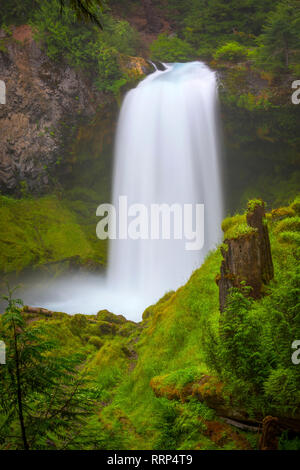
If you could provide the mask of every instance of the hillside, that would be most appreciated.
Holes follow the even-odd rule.
[[[70,448],[81,447],[85,434],[98,435],[97,442],[91,441],[89,448],[122,449],[252,449],[258,447],[258,428],[264,416],[270,415],[299,423],[300,410],[299,381],[299,368],[291,363],[291,344],[299,334],[299,311],[296,299],[299,292],[299,199],[290,205],[267,213],[275,275],[262,299],[252,300],[238,291],[224,314],[220,315],[216,277],[220,271],[221,255],[219,249],[210,253],[203,265],[193,273],[189,281],[176,292],[169,292],[155,305],[149,307],[143,314],[143,322],[136,324],[106,311],[99,312],[97,316],[77,315],[73,316],[24,307],[22,315],[31,329],[46,327],[48,338],[54,337],[58,343],[54,357],[67,357],[76,351],[84,356],[81,368],[90,372],[93,410],[80,435],[70,444]],[[245,216],[237,215],[223,222],[226,238],[241,236]],[[283,433],[279,441],[279,448],[288,448],[299,445],[299,440],[289,438]],[[62,445],[59,436],[51,436],[57,449]],[[2,435],[2,446],[7,446]]]
[[[6,103],[0,105],[0,450],[25,449],[76,450],[300,450],[300,372],[298,343],[300,339],[299,279],[300,203],[299,188],[300,164],[299,105],[291,98],[300,77],[300,2],[296,0],[140,0],[95,0],[80,2],[56,0],[2,0],[0,16],[0,80],[6,83]],[[89,310],[84,300],[73,315],[37,307],[35,301],[23,306],[18,284],[25,279],[25,289],[55,280],[55,297],[76,299],[89,299],[88,278],[95,275],[96,283],[107,272],[109,240],[96,238],[97,207],[113,199],[114,160],[118,117],[128,91],[134,88],[158,67],[161,72],[166,64],[195,62],[207,65],[212,82],[210,103],[192,94],[187,97],[200,113],[182,115],[190,106],[166,106],[164,85],[145,101],[134,102],[141,113],[130,112],[125,134],[136,144],[131,147],[125,138],[121,144],[135,151],[120,152],[120,176],[127,174],[128,194],[152,184],[154,200],[163,186],[178,194],[191,186],[198,202],[212,199],[222,221],[223,243],[215,247],[219,223],[214,225],[216,211],[205,209],[214,242],[202,265],[193,271],[188,281],[175,291],[166,292],[158,302],[139,314],[139,323],[126,319],[126,304],[121,316],[107,310]],[[131,288],[135,295],[141,285],[152,290],[136,266],[153,265],[152,274],[162,283],[152,257],[145,258],[138,250],[124,257],[122,251],[114,266],[131,265]],[[87,274],[87,283],[73,285],[66,293],[63,279],[72,274]],[[179,81],[176,76],[167,80],[175,103]],[[136,124],[135,116],[156,116],[154,123],[149,119],[143,129]],[[249,223],[258,206],[262,214],[259,229]],[[122,303],[121,289],[114,284],[109,288]],[[6,344],[6,365],[1,363],[2,341]],[[235,267],[244,275],[232,275]],[[214,137],[206,143],[206,132]]]

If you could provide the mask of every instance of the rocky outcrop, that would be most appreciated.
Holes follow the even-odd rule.
[[[64,63],[53,63],[46,55],[38,44],[33,40],[32,33],[29,26],[14,28],[12,37],[6,37],[4,32],[0,31],[0,35],[4,40],[5,47],[0,53],[0,79],[6,83],[6,105],[0,105],[0,139],[1,143],[0,158],[0,190],[4,192],[14,192],[22,181],[30,191],[41,192],[50,184],[49,177],[49,171],[61,157],[62,150],[67,131],[62,123],[67,123],[70,130],[76,123],[79,117],[87,119],[95,115],[97,108],[104,100],[103,95],[92,87],[92,83],[82,74],[72,69]]]
[[[16,193],[20,187],[24,186],[28,192],[40,193],[45,192],[54,184],[57,175],[70,174],[78,153],[84,153],[87,160],[87,148],[93,148],[94,142],[97,147],[96,153],[98,158],[102,148],[111,145],[118,109],[114,95],[98,91],[95,87],[93,77],[72,68],[62,61],[54,62],[49,59],[41,46],[33,38],[32,31],[28,25],[13,27],[13,35],[9,36],[0,29],[0,38],[2,46],[0,53],[0,80],[4,81],[6,86],[6,104],[0,104],[0,191],[4,193]],[[153,69],[143,58],[120,56],[120,68],[132,81],[139,80]],[[81,140],[86,151],[82,152]],[[86,142],[86,136],[90,139],[91,144]]]
[[[260,298],[263,292],[263,286],[269,282],[273,277],[273,267],[269,237],[266,222],[264,204],[262,201],[250,201],[247,214],[247,222],[249,229],[245,230],[241,233],[238,232],[230,238],[225,240],[222,250],[223,260],[221,266],[220,275],[217,279],[217,283],[219,287],[219,300],[221,313],[226,307],[226,300],[230,289],[234,287],[239,288],[245,285],[251,287],[249,295],[256,299]]]

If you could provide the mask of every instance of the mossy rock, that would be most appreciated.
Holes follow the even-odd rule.
[[[104,344],[102,340],[97,336],[92,336],[88,339],[88,343],[93,345],[94,346],[99,350],[103,345]]]
[[[297,196],[290,206],[291,209],[295,211],[299,216],[300,214],[300,195],[298,196]]]
[[[120,326],[118,332],[118,334],[124,337],[129,337],[136,329],[136,324],[128,321],[126,324]]]
[[[108,321],[99,321],[97,324],[97,328],[98,330],[100,335],[115,335],[117,331],[117,327],[115,324],[107,322]]]
[[[97,319],[102,321],[112,323],[119,324],[123,324],[127,322],[126,318],[122,315],[118,315],[114,314],[109,311],[105,309],[106,310],[100,310],[97,314]]]
[[[88,321],[85,315],[81,314],[76,314],[71,318],[70,323],[70,328],[73,334],[78,335],[76,336],[81,336],[82,334],[85,330],[88,324]]]
[[[283,219],[287,217],[292,217],[296,215],[296,214],[295,210],[288,206],[286,207],[282,207],[274,209],[271,212],[271,216],[272,220],[279,220]]]
[[[290,217],[280,221],[276,226],[274,231],[279,234],[279,233],[288,231],[289,232],[295,232],[300,231],[300,217],[295,216],[297,217]]]

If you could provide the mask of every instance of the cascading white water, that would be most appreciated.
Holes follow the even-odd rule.
[[[110,241],[108,285],[113,286],[117,296],[124,297],[129,304],[136,300],[140,308],[152,303],[170,289],[174,289],[186,282],[193,270],[199,267],[208,251],[213,248],[220,239],[220,227],[222,216],[222,205],[217,123],[217,89],[215,73],[200,62],[168,65],[166,70],[154,72],[127,94],[121,109],[116,137],[115,166],[113,182],[113,204],[118,207],[119,196],[127,196],[129,204],[140,203],[149,207],[152,203],[165,204],[190,204],[205,203],[205,243],[202,251],[186,251],[185,246],[186,240],[115,240]]]
[[[154,72],[127,94],[121,109],[116,139],[115,166],[113,182],[113,203],[118,209],[119,196],[127,196],[128,207],[134,202],[148,206],[155,204],[192,204],[205,203],[205,243],[201,251],[186,251],[186,239],[154,240],[110,240],[109,265],[106,279],[82,273],[52,282],[49,286],[40,285],[35,280],[35,287],[23,293],[23,298],[27,303],[69,313],[95,314],[98,310],[106,308],[117,314],[123,314],[129,319],[139,321],[144,309],[153,303],[167,291],[178,287],[186,282],[194,269],[200,266],[206,255],[221,239],[220,227],[222,216],[222,205],[217,123],[217,89],[215,73],[200,62],[167,65],[167,70]]]

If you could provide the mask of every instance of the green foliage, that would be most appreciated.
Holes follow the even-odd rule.
[[[246,223],[242,223],[231,226],[225,233],[224,236],[225,239],[234,239],[243,236],[248,236],[256,232],[256,229],[255,229],[251,227]]]
[[[185,62],[191,60],[196,55],[191,45],[176,36],[169,36],[165,34],[160,34],[156,40],[151,44],[150,49],[150,56],[152,60],[156,60],[164,62]]]
[[[84,359],[77,355],[66,357],[58,356],[59,346],[47,338],[47,332],[38,326],[32,328],[27,325],[22,316],[20,308],[23,304],[20,300],[12,298],[13,291],[9,290],[8,296],[3,297],[8,301],[8,306],[4,315],[0,319],[0,335],[6,345],[6,364],[0,366],[0,449],[44,449],[51,448],[60,449],[75,448],[79,445],[80,435],[84,429],[87,417],[93,410],[93,403],[90,397],[86,378],[78,370]]]
[[[298,406],[300,402],[299,381],[299,375],[295,374],[291,368],[279,368],[272,371],[267,379],[264,384],[264,390],[267,398],[269,398],[275,406],[279,405],[282,411],[288,413],[295,410],[296,411]]]
[[[42,4],[44,0],[2,0],[2,9],[0,19],[0,23],[12,24],[16,25],[25,24],[31,19],[35,10]],[[100,8],[103,2],[100,0],[58,0],[58,2],[52,6],[56,8],[58,13],[62,13],[66,7],[73,11],[77,19],[82,20],[88,20],[96,24],[101,27],[101,19]]]
[[[268,17],[262,33],[258,40],[259,47],[257,51],[256,58],[257,64],[264,68],[272,70],[293,69],[299,63],[300,51],[300,6],[298,0],[283,0],[276,6],[275,10],[270,13]]]
[[[300,439],[299,437],[289,438],[288,433],[289,432],[284,432],[281,436],[279,442],[278,449],[281,450],[300,450]]]
[[[103,341],[97,336],[91,336],[88,341],[88,342],[94,346],[98,349],[100,349],[103,345]]]
[[[71,66],[84,71],[93,79],[100,90],[111,92],[118,96],[120,88],[126,84],[128,80],[127,76],[122,71],[120,65],[120,54],[134,55],[139,44],[137,34],[125,20],[116,20],[108,13],[102,14],[103,32],[96,26],[89,24],[78,24],[76,12],[66,5],[62,16],[60,13],[59,0],[48,0],[41,3],[34,13],[31,23],[36,32],[35,37],[44,45],[47,55],[54,61],[65,61]]]
[[[58,356],[69,357],[74,349],[84,354],[86,361],[84,368],[92,378],[92,384],[87,395],[101,411],[86,419],[81,437],[74,444],[74,448],[137,449],[194,449],[199,447],[207,449],[239,448],[244,441],[241,434],[237,440],[230,432],[218,441],[207,431],[221,426],[213,411],[197,399],[197,391],[202,378],[215,374],[207,392],[216,393],[218,384],[224,383],[224,394],[236,408],[246,409],[249,415],[267,414],[292,416],[300,407],[299,384],[299,368],[291,363],[292,343],[299,336],[299,297],[300,289],[299,254],[294,244],[283,242],[280,237],[284,232],[276,230],[278,226],[289,219],[287,226],[293,225],[294,212],[284,209],[284,218],[269,216],[267,220],[270,231],[272,252],[276,278],[268,287],[268,295],[257,301],[247,297],[247,291],[233,290],[226,310],[220,317],[217,285],[214,279],[220,268],[221,257],[218,249],[210,254],[201,268],[195,271],[186,285],[174,292],[167,293],[158,303],[148,308],[141,325],[130,323],[108,311],[100,311],[97,316],[76,315],[72,317],[62,315],[36,322],[35,328],[48,327],[42,337],[51,342],[54,337],[62,344]],[[225,219],[222,227],[226,230],[245,223],[245,214]],[[298,444],[288,438],[282,438],[280,446],[287,448]],[[60,449],[61,437],[50,439]],[[49,357],[56,357],[58,353],[55,348],[48,352]],[[130,331],[124,336],[121,330],[127,326]],[[290,233],[298,234],[298,230]]]
[[[254,212],[255,208],[258,207],[264,206],[264,201],[263,203],[262,199],[252,199],[248,201],[247,206],[247,212],[250,213]]]
[[[81,20],[90,21],[96,24],[102,29],[102,23],[100,18],[101,16],[101,7],[104,1],[100,0],[60,0],[61,10],[62,12],[67,4],[74,11],[78,19]]]
[[[294,242],[299,239],[300,226],[296,217],[290,217],[286,213],[284,219],[274,219],[269,226],[271,230],[272,253],[275,270],[275,279],[268,288],[268,295],[255,302],[244,293],[236,289],[232,290],[225,312],[221,315],[218,328],[213,321],[207,332],[207,339],[205,343],[205,351],[206,362],[218,375],[224,382],[230,394],[251,413],[291,415],[300,408],[300,395],[299,391],[300,371],[292,362],[291,358],[292,352],[291,345],[296,338],[300,337],[299,304],[300,285],[299,252],[295,248]],[[281,236],[289,233],[294,235],[294,239]],[[292,232],[281,231],[286,229],[296,230]]]
[[[240,224],[246,223],[246,216],[245,214],[241,215],[239,214],[235,214],[237,215],[226,217],[222,222],[221,227],[224,233],[228,230],[235,225]]]
[[[23,1],[15,0],[2,0],[1,3],[0,21],[0,25],[4,24],[8,25],[12,24],[17,25],[26,24],[36,8],[37,8],[40,0],[21,0]]]
[[[232,62],[236,63],[244,60],[247,58],[247,54],[248,52],[246,47],[236,42],[229,42],[224,45],[218,48],[214,54],[214,58],[217,60],[220,60]]]
[[[300,230],[300,217],[288,217],[283,220],[279,222],[276,226],[275,231],[277,233],[287,231],[291,231],[291,232],[295,231],[299,232]]]
[[[54,196],[46,196],[39,198],[32,198],[16,199],[0,195],[0,212],[2,222],[6,228],[0,234],[0,270],[3,272],[20,271],[29,266],[39,266],[49,263],[54,263],[67,260],[80,264],[84,264],[92,260],[97,263],[104,264],[106,256],[106,247],[96,237],[95,231],[96,220],[91,228],[79,225],[76,212],[72,211],[60,200]],[[91,229],[93,236],[89,236]]]
[[[168,6],[172,20],[177,21],[178,27],[182,32],[184,39],[190,43],[197,51],[201,58],[211,57],[216,48],[231,41],[236,41],[242,44],[249,45],[254,45],[255,36],[260,34],[267,15],[274,7],[277,2],[269,0],[262,2],[258,2],[254,0],[249,0],[242,2],[235,0],[223,1],[225,0],[211,0],[208,2],[205,0],[168,0]]]
[[[291,206],[290,206],[292,210],[294,210],[300,217],[300,196],[297,196],[291,204]]]

